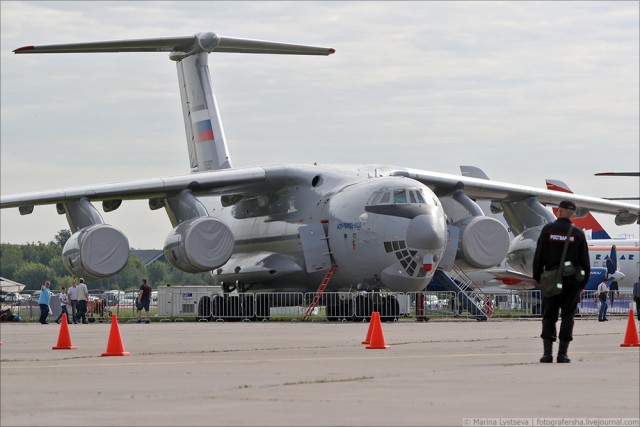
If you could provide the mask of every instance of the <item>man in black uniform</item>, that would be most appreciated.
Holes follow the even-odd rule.
[[[561,311],[561,323],[559,335],[560,343],[557,358],[557,363],[569,363],[570,359],[566,355],[571,340],[574,322],[574,316],[579,296],[588,280],[590,272],[590,264],[586,239],[582,230],[574,226],[571,232],[565,261],[571,261],[576,271],[584,271],[583,280],[576,280],[575,275],[563,277],[563,287],[561,293],[552,297],[543,299],[542,338],[545,352],[539,362],[544,363],[549,363],[553,361],[552,351],[553,343],[556,339],[556,325],[559,311]],[[571,223],[571,218],[575,215],[576,205],[571,201],[562,201],[559,205],[556,221],[544,226],[539,237],[533,263],[533,279],[539,283],[542,272],[546,269],[559,267],[564,245]]]

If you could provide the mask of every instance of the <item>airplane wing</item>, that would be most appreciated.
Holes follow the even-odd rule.
[[[541,204],[556,206],[563,200],[573,200],[578,207],[585,210],[612,214],[616,215],[615,223],[619,225],[630,224],[638,221],[640,214],[640,206],[616,201],[526,186],[489,180],[422,170],[406,168],[393,171],[389,175],[404,176],[417,180],[430,187],[438,196],[450,193],[457,189],[462,189],[467,196],[473,199],[486,199],[498,202],[516,202],[525,201],[530,198],[536,198]]]
[[[21,213],[26,214],[31,213],[35,205],[44,205],[73,202],[82,198],[87,198],[92,201],[102,201],[151,199],[170,196],[176,194],[185,189],[191,190],[194,195],[222,195],[242,191],[257,191],[275,188],[281,186],[285,181],[290,182],[295,179],[287,174],[287,169],[279,166],[256,167],[229,169],[167,177],[153,178],[115,183],[82,186],[64,189],[0,196],[0,208],[20,208]]]

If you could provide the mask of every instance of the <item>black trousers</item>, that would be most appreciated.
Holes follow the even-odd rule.
[[[564,285],[563,293],[550,298],[544,298],[543,303],[543,308],[542,329],[541,338],[545,339],[549,339],[555,342],[558,337],[562,341],[572,341],[572,334],[574,323],[574,317],[578,302],[580,291],[576,286],[570,286]],[[561,322],[559,335],[557,334],[556,325],[560,312]]]
[[[86,312],[87,314],[87,301],[85,300],[78,300],[77,309],[77,322],[82,321],[83,323],[87,323]]]

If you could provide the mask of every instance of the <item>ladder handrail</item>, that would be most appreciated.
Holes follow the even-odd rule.
[[[311,303],[307,309],[303,318],[303,321],[307,320],[310,316],[314,309],[317,305],[321,297],[324,292],[337,268],[337,265],[333,265],[332,267],[323,279]]]
[[[488,297],[486,293],[470,279],[466,273],[454,264],[453,269],[456,273],[456,278],[460,283],[460,288],[466,293],[470,294],[470,296],[474,294],[478,296],[481,300],[481,304],[480,308],[484,314],[489,316],[488,309],[486,302]]]

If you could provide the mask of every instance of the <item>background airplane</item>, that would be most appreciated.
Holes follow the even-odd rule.
[[[190,164],[191,174],[4,196],[0,200],[0,208],[18,208],[23,216],[31,213],[37,205],[55,204],[58,214],[65,215],[72,233],[63,250],[63,262],[73,275],[95,278],[109,277],[122,269],[128,260],[129,246],[125,233],[106,223],[92,202],[101,202],[105,213],[118,209],[125,200],[146,199],[151,210],[164,208],[173,227],[164,242],[165,258],[181,271],[194,272],[213,271],[213,276],[225,291],[313,291],[320,285],[334,291],[421,291],[435,275],[444,281],[454,265],[463,270],[488,268],[499,263],[507,254],[522,261],[532,256],[531,247],[543,225],[554,219],[544,205],[555,205],[564,199],[574,200],[581,208],[615,215],[618,224],[630,224],[638,221],[640,207],[629,204],[494,181],[387,165],[272,165],[243,168],[233,168],[215,96],[209,79],[208,54],[213,52],[306,55],[330,55],[336,51],[330,48],[226,37],[210,32],[193,36],[19,47],[15,54],[106,52],[168,52],[170,60],[176,62]],[[488,199],[495,212],[501,212],[515,237],[510,248],[509,233],[500,221],[485,215],[474,200]],[[327,305],[328,315],[350,309],[351,303],[339,301]],[[355,309],[370,307],[375,294],[371,292]],[[397,311],[396,300],[381,302],[392,313]]]
[[[586,290],[594,290],[601,281],[606,277],[613,281],[618,282],[620,289],[631,289],[634,281],[629,279],[625,281],[624,277],[637,278],[640,270],[639,247],[639,239],[630,238],[626,239],[612,239],[597,220],[590,212],[582,217],[573,218],[573,223],[584,230],[588,238],[589,254],[592,270],[589,281],[585,287]],[[538,285],[529,277],[513,269],[505,259],[498,265],[490,269],[471,271],[466,272],[465,276],[484,291],[498,288],[514,290],[522,289],[526,290],[533,289]],[[471,176],[488,180],[486,173],[479,168],[471,166],[460,166],[463,176]],[[559,180],[547,179],[546,184],[549,190],[572,193],[568,185]],[[478,201],[487,214],[491,214],[490,204]],[[552,207],[553,214],[557,215],[557,208]],[[498,220],[502,214],[493,214]]]

